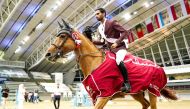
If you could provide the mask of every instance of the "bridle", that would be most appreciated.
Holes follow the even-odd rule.
[[[62,40],[60,44],[58,45],[54,44],[50,44],[53,45],[56,49],[56,53],[53,55],[56,57],[62,57],[63,56],[63,52],[65,52],[61,49],[62,45],[63,47],[65,43],[70,36],[71,35],[63,32],[61,34],[61,32],[55,37],[59,37],[63,39]],[[99,57],[104,57],[105,54],[103,54],[105,52],[98,51],[94,52],[93,52],[86,54],[79,53],[78,59],[76,60],[80,61],[82,57],[88,56]],[[93,55],[99,53],[101,52],[102,54],[103,55]],[[74,40],[72,37],[71,39],[74,41]]]
[[[61,49],[62,45],[63,47],[65,43],[69,37],[69,35],[67,35],[64,33],[60,33],[55,37],[59,37],[63,39],[62,40],[60,44],[58,45],[54,44],[50,44],[52,45],[56,48],[56,52],[54,56],[57,57],[62,57],[63,53],[63,51]],[[63,38],[63,36],[64,36],[64,37]]]

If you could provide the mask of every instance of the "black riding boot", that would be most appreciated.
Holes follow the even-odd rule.
[[[124,80],[123,87],[121,89],[122,92],[127,92],[125,93],[130,92],[131,87],[129,82],[128,79],[128,74],[127,70],[123,61],[122,60],[118,66],[120,70],[120,71],[122,74]]]

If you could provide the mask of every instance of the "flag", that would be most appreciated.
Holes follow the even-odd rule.
[[[134,42],[134,36],[131,29],[127,32],[129,32],[127,38],[128,36],[128,42],[130,43]]]
[[[170,22],[174,22],[173,21],[177,20],[177,17],[174,5],[170,6],[168,9],[167,7],[167,11],[169,16]]]
[[[157,23],[158,28],[160,28],[164,26],[164,22],[163,17],[161,12],[159,12],[159,13],[155,15],[156,25]]]
[[[137,34],[138,38],[140,38],[144,36],[144,34],[143,29],[141,24],[139,24],[135,27]]]
[[[154,29],[153,24],[151,18],[149,18],[145,20],[146,27],[149,34],[150,33],[154,31]]]
[[[185,16],[189,14],[190,14],[190,7],[188,1],[189,0],[181,0],[181,2],[180,2],[183,15]]]

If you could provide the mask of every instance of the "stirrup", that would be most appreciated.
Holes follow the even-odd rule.
[[[120,90],[125,93],[129,93],[131,89],[131,87],[129,83],[123,83],[123,85]]]

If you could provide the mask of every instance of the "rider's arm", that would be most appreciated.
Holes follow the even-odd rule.
[[[105,44],[105,40],[102,38],[101,37],[100,33],[97,31],[96,37],[98,38],[96,40],[92,40],[92,42],[96,45],[104,45]]]
[[[96,45],[104,45],[105,44],[104,40],[103,42],[99,41],[94,41],[92,42]]]
[[[119,32],[120,32],[120,36],[116,41],[117,44],[121,43],[125,38],[127,38],[128,33],[115,19],[113,22],[113,28]]]

